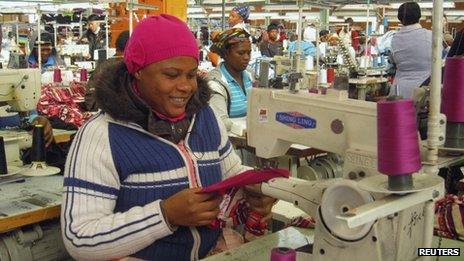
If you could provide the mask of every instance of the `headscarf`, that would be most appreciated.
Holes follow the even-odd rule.
[[[210,49],[211,49],[211,51],[216,53],[223,57],[226,51],[231,45],[242,42],[249,41],[250,41],[250,34],[245,30],[241,28],[233,28],[222,32],[216,36],[213,40],[213,44]]]
[[[248,6],[242,5],[237,5],[239,6],[235,6],[232,10],[242,17],[243,21],[246,23],[248,19],[250,14],[250,10]]]

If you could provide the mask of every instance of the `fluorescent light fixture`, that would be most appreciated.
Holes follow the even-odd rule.
[[[201,7],[188,7],[187,10],[187,14],[196,13],[205,13],[205,10]]]
[[[267,5],[269,6],[264,6],[264,10],[271,11],[281,11],[288,10],[297,11],[299,10],[298,6],[294,5]],[[311,6],[307,5],[305,6],[303,6],[303,10],[310,10],[312,9]]]
[[[367,20],[368,20],[366,16],[353,16],[350,18],[352,18],[354,22],[367,22]],[[376,22],[377,20],[378,19],[374,16],[370,16],[369,18],[369,22]]]
[[[368,5],[364,4],[354,4],[350,5],[346,5],[342,6],[339,10],[367,10],[368,6]],[[372,10],[379,6],[369,5],[370,8]]]
[[[329,16],[329,22],[339,22],[343,23],[345,20],[346,19],[339,18],[335,16]]]
[[[271,17],[272,18],[279,15],[277,12],[254,12],[256,13],[251,12],[249,18],[250,19],[263,19],[267,17]]]
[[[13,2],[0,2],[0,8],[3,13],[35,13],[38,3],[11,1]],[[86,9],[89,8],[97,8],[104,9],[108,8],[108,4],[93,4],[86,2],[88,3],[73,3],[51,4],[53,3],[40,5],[40,10],[48,12],[55,12],[59,10],[67,9],[82,8]]]
[[[207,18],[206,14],[187,14],[187,18],[192,19],[196,19]]]
[[[302,16],[306,18],[304,19],[316,19],[320,17],[319,13],[311,12],[302,12]],[[281,17],[294,17],[299,18],[299,13],[297,12],[287,12],[286,14]]]
[[[421,8],[427,8],[429,9],[433,8],[433,3],[418,3]],[[455,8],[455,3],[453,2],[444,2],[443,4],[443,8]],[[389,5],[394,9],[398,9],[401,5],[401,3],[393,3]]]
[[[464,10],[445,10],[447,11],[443,13],[446,14],[447,18],[449,16],[464,16]]]

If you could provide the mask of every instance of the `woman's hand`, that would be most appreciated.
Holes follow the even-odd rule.
[[[260,185],[262,184],[255,184],[253,185],[249,185],[244,188],[245,198],[249,205],[251,210],[256,212],[262,216],[262,221],[265,222],[269,221],[272,217],[272,208],[277,199],[261,194]]]
[[[53,134],[53,130],[49,120],[46,117],[42,116],[38,116],[33,120],[32,125],[42,125],[44,129],[44,139],[47,147],[51,144],[54,138]]]
[[[169,223],[174,226],[199,226],[208,225],[217,218],[219,211],[219,206],[223,198],[213,193],[198,193],[202,188],[194,188],[192,189],[185,189],[175,194],[162,202],[162,207],[164,211],[165,217]]]

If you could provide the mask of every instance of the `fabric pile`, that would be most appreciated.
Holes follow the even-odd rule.
[[[38,113],[50,118],[58,118],[65,123],[74,125],[77,129],[93,116],[90,112],[85,112],[79,107],[79,103],[83,102],[86,90],[84,84],[77,82],[71,82],[69,87],[56,87],[51,84],[44,85],[41,89],[41,95],[37,107]]]
[[[438,236],[446,237],[451,239],[464,240],[464,221],[463,217],[464,213],[464,196],[459,196],[450,194],[435,203],[435,215],[434,234]]]

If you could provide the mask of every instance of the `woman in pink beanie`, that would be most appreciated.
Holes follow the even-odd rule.
[[[66,163],[61,221],[63,238],[68,251],[75,259],[96,260],[112,260],[130,256],[146,260],[194,260],[205,257],[214,249],[221,237],[221,229],[207,226],[217,219],[221,198],[214,194],[198,193],[201,187],[206,187],[245,170],[229,141],[226,129],[208,105],[210,94],[208,86],[197,77],[198,57],[199,53],[195,38],[185,23],[169,14],[146,18],[137,25],[127,44],[123,61],[113,61],[105,65],[89,83],[96,91],[96,100],[101,112],[79,130],[73,142]],[[247,197],[249,208],[264,216],[268,216],[274,200],[266,196]]]

